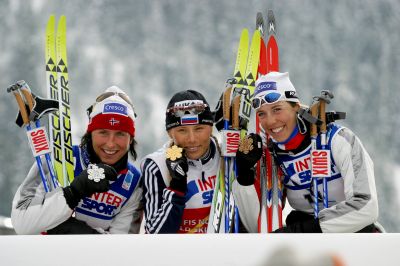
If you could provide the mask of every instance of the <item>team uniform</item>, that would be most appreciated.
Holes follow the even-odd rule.
[[[37,234],[53,228],[70,218],[74,211],[76,220],[83,221],[100,233],[109,233],[116,234],[132,232],[139,233],[139,225],[131,229],[132,221],[137,221],[141,219],[141,202],[142,190],[139,186],[140,174],[138,170],[129,162],[127,156],[120,160],[126,159],[126,166],[119,169],[117,180],[110,183],[110,188],[107,192],[101,193],[95,193],[90,197],[85,197],[79,202],[77,207],[73,210],[69,207],[63,194],[63,189],[59,187],[50,192],[46,193],[43,184],[40,179],[38,169],[36,164],[34,164],[23,183],[19,187],[13,200],[11,216],[13,225],[15,230],[18,234]],[[89,164],[89,157],[86,150],[77,146],[73,146],[73,151],[75,163],[75,168],[74,172],[75,176],[79,175]]]
[[[331,152],[331,176],[327,178],[328,184],[329,207],[324,209],[322,201],[322,179],[318,180],[319,212],[318,216],[321,229],[323,233],[357,232],[376,222],[378,217],[378,203],[374,177],[373,162],[357,136],[351,131],[332,122],[328,127],[327,137],[328,143],[327,147]],[[308,134],[295,150],[286,150],[275,143],[273,148],[276,159],[285,174],[283,182],[286,191],[287,199],[291,207],[297,211],[308,214],[312,217],[314,209],[314,201],[312,188],[310,154],[311,146]],[[254,185],[244,186],[235,181],[233,185],[233,191],[242,221],[249,232],[257,232],[261,201]],[[320,146],[320,135],[317,139],[317,146]]]
[[[212,139],[209,150],[203,157],[198,160],[192,160],[188,159],[187,186],[187,190],[186,194],[173,190],[169,187],[171,178],[166,163],[166,150],[169,145],[167,144],[159,150],[145,157],[142,162],[143,199],[145,203],[145,229],[146,233],[208,233],[215,232],[211,225],[211,220],[213,211],[212,202],[215,184],[220,164],[220,154],[217,147],[217,143]],[[220,230],[225,230],[222,225]]]

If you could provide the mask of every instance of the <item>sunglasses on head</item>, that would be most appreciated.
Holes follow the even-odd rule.
[[[273,91],[263,96],[255,96],[252,101],[252,106],[254,109],[258,109],[259,108],[264,104],[272,104],[277,102],[281,99],[283,95],[281,93]]]
[[[91,106],[88,108],[87,109],[87,113],[89,117],[91,113],[95,104],[100,102],[108,98],[113,96],[117,96],[124,100],[127,103],[132,107],[134,114],[135,117],[137,117],[134,106],[130,99],[129,98],[125,93],[113,92],[105,92],[97,97],[96,99],[96,103]]]
[[[126,102],[133,108],[134,106],[130,99],[129,98],[125,93],[113,92],[106,92],[100,95],[96,98],[96,102],[100,102],[112,96],[118,96]]]
[[[181,117],[187,114],[196,115],[200,114],[203,112],[204,112],[208,105],[207,104],[197,103],[199,104],[195,104],[187,106],[176,106],[169,108],[168,108],[166,112],[172,114],[177,117]]]

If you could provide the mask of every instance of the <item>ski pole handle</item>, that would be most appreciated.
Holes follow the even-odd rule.
[[[224,125],[224,129],[228,129],[227,125],[225,125],[226,122],[230,120],[230,108],[232,87],[230,84],[230,87],[227,87],[223,95],[223,113]]]
[[[28,115],[25,104],[22,98],[22,97],[19,92],[14,90],[13,93],[17,102],[21,115],[23,122],[24,125],[28,125],[30,122],[28,116]]]
[[[25,99],[28,104],[29,110],[32,111],[34,105],[34,101],[31,93],[24,87],[23,86],[20,90],[22,93]]]
[[[315,102],[317,103],[312,104],[311,108],[310,106],[311,116],[317,118],[318,114],[319,104],[319,102]],[[310,134],[312,138],[316,138],[318,133],[317,132],[317,125],[313,123],[312,122],[310,130]],[[315,146],[314,148],[316,148]]]
[[[235,130],[239,130],[239,117],[240,99],[240,95],[238,95],[234,97],[232,105],[232,128]]]
[[[320,99],[319,110],[319,116],[322,123],[320,126],[321,138],[321,144],[324,149],[325,147],[326,143],[327,145],[326,138],[327,127],[326,124],[326,114],[325,116],[326,110],[326,102],[324,99]]]
[[[326,141],[326,134],[327,130],[326,119],[326,104],[329,104],[331,99],[333,98],[333,94],[328,90],[323,90],[322,92],[321,90],[321,95],[319,98],[319,116],[322,123],[320,127],[321,135],[321,145],[325,148],[324,146],[327,144]]]
[[[321,145],[324,147],[326,144],[326,134],[327,130],[326,119],[326,104],[329,104],[331,99],[334,97],[332,93],[328,90],[325,90],[321,91],[321,96],[317,97],[314,99],[318,99],[319,105],[319,118],[322,123],[321,123],[320,127],[321,135]]]
[[[322,99],[320,101],[319,108],[320,106],[319,111],[320,119],[322,122],[322,123],[320,127],[322,133],[326,133],[326,114],[325,116],[326,110],[326,101]]]

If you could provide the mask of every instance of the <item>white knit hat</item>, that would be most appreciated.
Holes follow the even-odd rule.
[[[256,83],[256,87],[254,95],[254,98],[262,98],[271,93],[280,94],[280,97],[278,97],[272,102],[282,101],[299,102],[299,100],[295,89],[289,78],[289,72],[282,73],[278,72],[272,72],[261,76],[257,79]],[[271,102],[264,102],[267,103],[273,103]]]

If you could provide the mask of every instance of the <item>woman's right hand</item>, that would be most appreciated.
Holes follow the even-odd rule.
[[[182,151],[182,149],[174,145],[170,149],[167,153],[166,164],[170,174],[171,175],[170,188],[177,191],[181,192],[185,194],[187,190],[187,182],[188,162],[186,157]],[[179,150],[179,154],[177,154],[178,152]]]
[[[88,168],[82,171],[79,175],[75,177],[71,184],[63,189],[64,193],[67,203],[72,210],[78,205],[79,201],[85,197],[89,197],[93,194],[97,192],[104,192],[108,191],[110,186],[109,181],[115,181],[118,175],[115,169],[111,166],[105,164],[99,163],[101,164],[89,164]]]
[[[237,180],[240,184],[245,186],[254,184],[254,173],[253,168],[255,164],[259,161],[263,153],[262,143],[262,139],[259,135],[254,133],[251,133],[244,138],[240,140],[239,147],[236,154],[236,161],[237,171],[238,175]]]

